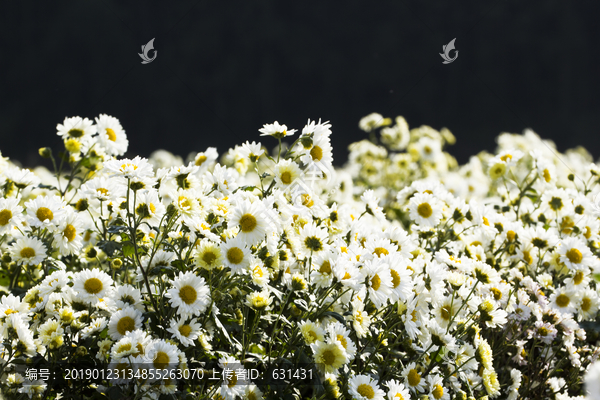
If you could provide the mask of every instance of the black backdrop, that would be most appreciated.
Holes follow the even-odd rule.
[[[215,145],[222,152],[237,142],[259,140],[259,127],[275,120],[301,130],[308,118],[330,120],[333,126],[332,140],[336,165],[344,162],[348,143],[362,138],[357,123],[362,116],[375,111],[391,117],[403,114],[411,126],[426,124],[436,128],[448,127],[459,140],[451,151],[462,163],[482,149],[493,150],[495,136],[502,131],[520,132],[527,127],[556,142],[560,150],[582,144],[596,156],[600,155],[600,143],[598,139],[600,42],[600,4],[596,1],[411,1],[216,1],[196,0],[168,2],[100,0],[74,1],[0,1],[0,151],[28,166],[40,163],[37,148],[44,145],[61,146],[54,126],[68,116],[94,117],[103,112],[120,118],[130,140],[129,154],[147,155],[160,147],[181,155]],[[459,56],[452,64],[442,65],[442,46],[455,37]],[[143,45],[153,38],[158,55],[152,63],[143,65],[138,55]],[[263,139],[264,144],[275,145],[274,141]]]

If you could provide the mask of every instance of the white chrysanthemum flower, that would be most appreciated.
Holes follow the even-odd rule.
[[[309,170],[314,171],[316,176],[322,176],[323,173],[328,174],[332,173],[333,151],[329,138],[322,138],[317,140],[313,139],[312,145],[309,150],[300,157],[300,161],[304,164],[308,165]]]
[[[124,186],[120,185],[119,182],[104,176],[98,176],[88,181],[81,186],[80,192],[86,199],[94,199],[100,201],[110,201],[124,195]]]
[[[21,228],[24,218],[22,213],[23,209],[19,204],[19,199],[13,198],[0,198],[0,235],[9,234],[13,234],[17,232],[17,228]]]
[[[44,381],[40,379],[40,380],[27,381],[22,387],[18,389],[19,393],[28,395],[30,399],[36,396],[36,398],[41,397],[47,389],[47,385]]]
[[[180,317],[178,320],[172,319],[170,323],[170,327],[166,329],[172,334],[172,338],[177,340],[186,347],[194,345],[195,340],[197,340],[199,336],[201,327],[200,323],[198,323],[196,318],[192,319],[191,321],[187,322],[187,318]]]
[[[361,301],[354,301],[353,304],[352,318],[353,322],[353,327],[355,331],[358,338],[366,337],[369,333],[369,329],[371,322],[371,318],[368,313],[364,309],[364,303]]]
[[[82,235],[83,229],[81,221],[77,214],[73,211],[69,211],[57,227],[54,236],[54,243],[61,255],[65,256],[77,253],[83,246],[83,242]]]
[[[137,194],[135,204],[131,200],[131,208],[130,212],[135,212],[136,217],[140,219],[142,223],[146,223],[152,226],[158,226],[166,211],[165,207],[160,200],[158,196],[158,193],[154,188]]]
[[[219,267],[223,265],[223,254],[219,245],[212,241],[204,239],[206,240],[202,240],[198,246],[196,254],[194,258],[197,264],[203,268],[207,270],[211,270]]]
[[[129,332],[142,328],[142,316],[141,312],[132,307],[127,307],[112,314],[108,326],[108,333],[113,340],[119,340]]]
[[[18,297],[11,294],[3,295],[0,299],[0,320],[12,314],[22,314],[24,317],[26,314],[29,310],[29,305]]]
[[[439,374],[427,375],[427,381],[429,392],[429,398],[437,400],[449,400],[450,398],[449,391],[444,386],[443,378]]]
[[[329,248],[327,231],[322,227],[317,227],[314,222],[310,222],[302,227],[300,230],[299,239],[299,252],[301,256],[305,257],[327,251]]]
[[[81,338],[84,339],[90,337],[94,334],[102,332],[107,326],[108,322],[105,317],[100,317],[102,318],[97,318],[92,321],[89,325],[80,331]]]
[[[359,122],[359,128],[366,132],[370,132],[374,129],[391,124],[391,118],[384,118],[381,114],[377,113],[372,113],[362,118]]]
[[[13,260],[20,264],[37,265],[46,259],[47,248],[38,238],[25,236],[18,239],[10,248],[10,253]]]
[[[318,370],[323,374],[328,373],[337,374],[339,368],[340,368],[349,361],[347,354],[341,343],[337,341],[329,342],[318,341],[311,345],[314,353],[314,359]]]
[[[115,306],[117,310],[126,308],[127,307],[132,307],[139,311],[143,310],[142,296],[141,295],[140,290],[128,284],[124,284],[122,285],[118,285],[115,290],[111,292],[110,297],[114,302]]]
[[[99,142],[109,155],[116,156],[120,156],[126,153],[129,143],[126,134],[117,118],[103,114],[100,114],[100,116],[95,118],[97,131],[99,135],[98,138]]]
[[[185,273],[180,272],[178,277],[172,282],[172,286],[165,295],[169,300],[172,307],[176,307],[178,314],[185,317],[193,315],[200,315],[206,310],[210,302],[210,292],[203,277],[196,276],[193,272],[189,271]]]
[[[409,212],[410,218],[416,222],[419,226],[428,227],[435,227],[440,221],[442,217],[442,207],[441,202],[432,195],[428,193],[417,193],[410,199],[409,206]]]
[[[596,361],[588,367],[584,377],[585,387],[588,393],[589,400],[600,400],[600,361]]]
[[[144,356],[138,357],[141,358],[146,362],[150,361],[154,369],[171,369],[176,368],[179,363],[179,352],[176,346],[163,340],[157,340],[149,345]]]
[[[351,377],[348,381],[348,390],[353,399],[360,400],[384,400],[385,393],[379,386],[376,380],[366,375],[358,375]]]
[[[246,299],[245,304],[250,307],[256,310],[263,310],[267,311],[270,310],[273,299],[268,290],[269,289],[264,289],[261,291],[255,291],[246,295]]]
[[[572,237],[567,237],[561,243],[558,252],[560,255],[560,261],[562,262],[570,268],[577,270],[582,269],[585,267],[596,267],[597,262],[587,245],[580,239]]]
[[[250,260],[250,251],[247,246],[245,241],[243,239],[236,236],[234,239],[230,239],[226,242],[221,244],[221,249],[223,256],[223,265],[230,268],[233,274],[242,274],[246,272],[246,268],[249,266]]]
[[[303,337],[306,344],[311,345],[319,341],[325,341],[325,332],[317,323],[307,320],[300,323],[300,331]]]
[[[261,132],[261,136],[271,136],[277,139],[281,139],[285,137],[293,135],[297,130],[293,129],[292,130],[288,130],[286,125],[281,125],[276,121],[272,124],[264,124],[262,128],[258,130]]]
[[[349,330],[343,325],[339,321],[335,321],[327,327],[327,331],[331,340],[335,341],[340,343],[346,352],[349,361],[352,361],[355,357],[357,349],[355,344],[350,337],[351,330]]]
[[[16,167],[11,167],[6,170],[4,174],[7,179],[12,182],[20,189],[31,188],[35,187],[39,185],[41,180],[31,171],[27,169],[23,169]]]
[[[101,299],[108,294],[108,292],[113,283],[112,278],[104,272],[98,269],[93,269],[89,270],[84,270],[76,274],[73,280],[73,289],[76,293],[77,299],[92,305],[97,303]]]
[[[274,178],[279,186],[283,189],[287,188],[297,179],[301,176],[301,171],[298,165],[294,161],[287,159],[281,160],[275,165],[274,170]]]
[[[69,138],[80,140],[84,138],[91,138],[92,135],[96,133],[96,126],[93,125],[93,121],[86,118],[77,117],[66,117],[62,124],[57,124],[57,135],[64,139],[71,139]]]
[[[410,362],[404,369],[401,374],[404,379],[405,386],[415,393],[421,392],[425,391],[426,385],[426,380],[422,376],[422,372],[417,367],[415,362]]]
[[[213,165],[218,158],[218,154],[217,149],[213,147],[209,147],[206,151],[197,153],[194,158],[193,164],[197,166],[203,168],[207,168]]]
[[[368,290],[369,298],[377,308],[384,306],[390,298],[391,291],[393,286],[391,272],[388,264],[377,259],[366,262],[362,272],[366,275],[368,280]]]
[[[228,227],[239,226],[240,230],[237,236],[241,239],[248,245],[252,245],[257,244],[265,238],[267,223],[263,215],[265,211],[261,202],[256,201],[252,203],[246,200],[236,206],[231,212],[229,216]]]
[[[501,394],[500,389],[500,382],[498,381],[498,377],[496,371],[492,368],[488,369],[484,369],[482,377],[485,389],[491,399],[497,397]]]
[[[577,305],[578,319],[581,320],[591,320],[595,318],[600,307],[600,298],[598,295],[597,291],[590,288],[587,288],[579,293],[579,301]]]
[[[389,388],[387,395],[388,400],[408,400],[411,398],[409,390],[405,386],[405,385],[400,382],[396,380],[389,380],[385,385]]]
[[[575,289],[569,289],[563,286],[564,287],[557,288],[553,294],[549,299],[551,307],[561,311],[563,313],[567,314],[571,314],[575,312],[577,308],[577,304],[579,301],[579,292]]]
[[[63,202],[58,196],[39,196],[25,203],[28,217],[28,223],[33,227],[40,227],[54,230],[66,213]]]
[[[153,170],[152,166],[147,159],[136,156],[135,158],[131,159],[109,160],[104,163],[104,169],[112,176],[116,176],[130,179],[134,178],[137,179],[141,179],[153,176]]]

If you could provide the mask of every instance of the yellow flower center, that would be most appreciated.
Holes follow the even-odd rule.
[[[509,242],[513,242],[514,241],[516,237],[516,233],[514,231],[510,230],[509,230],[506,235]]]
[[[345,272],[345,274],[342,279],[342,280],[346,280],[351,278],[351,275],[347,272]]]
[[[130,351],[132,347],[131,343],[127,343],[119,345],[116,352],[119,353]]]
[[[65,141],[65,149],[71,153],[79,153],[81,149],[81,144],[78,140],[74,139],[69,139]]]
[[[566,295],[564,294],[560,294],[556,299],[556,303],[559,307],[563,308],[568,306],[570,302],[570,298]]]
[[[72,137],[77,138],[81,137],[84,135],[84,131],[83,130],[74,128],[68,131],[68,135]]]
[[[496,288],[489,289],[492,293],[495,299],[496,300],[500,300],[502,297],[502,291]]]
[[[192,330],[191,326],[186,324],[183,325],[178,328],[179,332],[182,336],[187,337],[189,336]]]
[[[543,177],[546,182],[550,182],[551,178],[551,175],[548,169],[544,169],[543,173]]]
[[[580,263],[582,260],[582,254],[578,249],[574,248],[572,248],[566,252],[566,255],[570,262],[575,263]]]
[[[323,352],[322,357],[322,361],[327,365],[333,365],[336,359],[336,357],[333,351],[329,350],[327,350]]]
[[[386,249],[382,247],[378,247],[374,249],[373,254],[376,254],[379,258],[382,254],[385,255],[389,255],[389,251]]]
[[[107,128],[106,131],[107,136],[110,141],[116,142],[117,136],[113,129],[109,128]]]
[[[4,226],[7,225],[12,217],[12,213],[10,210],[6,209],[5,209],[1,211],[0,212],[0,226]]]
[[[435,399],[439,399],[443,397],[444,393],[444,389],[441,385],[437,384],[438,385],[435,385],[433,390],[432,392],[433,396]]]
[[[347,342],[346,338],[342,335],[337,334],[337,340],[340,341],[340,342],[344,348],[345,349],[347,349]]]
[[[431,205],[427,203],[422,203],[417,207],[417,211],[420,216],[424,218],[428,218],[432,215],[433,211]]]
[[[39,220],[43,222],[46,220],[52,221],[54,217],[53,218],[53,214],[51,210],[45,207],[41,207],[36,211],[36,216]]]
[[[180,297],[183,302],[188,305],[192,304],[196,301],[197,297],[197,294],[196,289],[188,285],[185,285],[180,289],[179,294]]]
[[[134,319],[128,316],[125,316],[121,318],[117,324],[117,330],[121,335],[125,335],[126,333],[134,330],[135,328],[135,323]]]
[[[398,286],[401,282],[401,278],[397,271],[396,271],[393,269],[390,270],[390,271],[392,278],[392,283],[394,288],[398,287]]]
[[[90,278],[85,281],[84,285],[84,289],[90,294],[96,294],[100,292],[103,288],[103,284],[101,280],[97,278]]]
[[[449,321],[451,317],[451,309],[449,305],[444,305],[441,309],[441,316],[444,320]]]
[[[207,265],[211,266],[213,262],[217,259],[217,256],[212,252],[205,252],[202,257],[202,259]]]
[[[329,274],[332,272],[330,262],[328,261],[324,261],[322,265],[320,266],[319,271],[320,273],[325,274]]]
[[[238,380],[237,375],[238,374],[234,373],[228,378],[228,387],[230,388],[234,387],[237,383]]]
[[[588,312],[590,310],[592,303],[590,298],[586,297],[585,296],[582,300],[581,304],[581,308],[584,312]]]
[[[500,158],[502,161],[507,162],[507,160],[512,160],[512,156],[509,154],[507,154],[500,157]]]
[[[253,215],[249,214],[244,214],[240,219],[241,231],[247,233],[247,232],[251,232],[255,229],[257,225],[257,221],[255,217]]]
[[[577,271],[573,279],[573,283],[576,285],[580,285],[581,284],[583,280],[585,275],[584,275],[583,271]]]
[[[196,158],[195,163],[196,166],[201,166],[207,159],[208,158],[204,155],[200,155]]]
[[[365,384],[360,384],[357,388],[357,392],[362,396],[367,398],[368,399],[372,399],[376,396],[374,390],[371,385]]]
[[[76,235],[76,230],[74,226],[70,224],[68,224],[64,230],[63,232],[63,236],[66,237],[69,242],[73,241],[75,239]]]
[[[308,331],[307,335],[308,335],[310,339],[309,340],[310,343],[314,343],[318,338],[317,334],[313,331],[311,330],[312,331]]]
[[[531,264],[533,260],[531,256],[529,251],[525,250],[524,252],[523,250],[523,259],[526,263],[530,265]]]
[[[184,196],[179,196],[178,201],[179,204],[182,209],[188,209],[190,208],[192,204],[188,198]]]
[[[371,282],[371,287],[376,291],[378,290],[381,285],[381,280],[377,273],[372,277]]]
[[[227,258],[230,263],[234,264],[238,264],[242,262],[244,255],[243,251],[240,248],[236,247],[231,247],[227,252]]]
[[[318,161],[319,161],[322,159],[323,155],[323,151],[320,146],[315,146],[311,149],[310,154],[313,160]]]
[[[168,355],[164,352],[163,351],[159,351],[156,355],[156,357],[153,363],[156,368],[158,369],[162,369],[166,368],[169,364],[170,359]]]
[[[289,185],[292,181],[292,174],[288,171],[286,171],[281,174],[281,180],[283,184]]]
[[[36,253],[34,249],[30,247],[24,247],[20,252],[20,256],[23,258],[30,258],[35,257]]]
[[[411,387],[415,387],[416,386],[420,383],[421,379],[421,377],[418,372],[414,369],[411,369],[408,374],[408,382]]]

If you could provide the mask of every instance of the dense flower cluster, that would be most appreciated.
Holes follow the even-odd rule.
[[[214,147],[190,156],[188,162],[161,150],[149,158],[123,158],[129,142],[118,120],[103,114],[94,121],[70,117],[56,127],[65,149],[57,160],[50,148],[40,148],[40,155],[53,163],[54,175],[41,166],[30,172],[0,157],[0,283],[7,293],[0,298],[0,393],[8,398],[257,399],[265,398],[436,399],[506,398],[511,399],[583,399],[588,389],[590,399],[599,399],[600,301],[600,211],[596,197],[600,190],[600,170],[582,148],[562,155],[532,132],[499,135],[497,154],[480,153],[461,167],[443,148],[456,142],[449,129],[410,128],[402,116],[392,120],[373,113],[359,122],[370,138],[351,145],[347,166],[334,169],[329,124],[310,120],[300,133],[276,122],[259,130],[279,142],[273,154],[257,142],[235,146],[220,158]],[[116,378],[98,374],[100,369],[124,372]],[[32,375],[31,370],[51,372],[52,380]],[[197,378],[198,371],[212,376],[218,370],[222,379]],[[87,379],[75,379],[72,371],[88,371]]]

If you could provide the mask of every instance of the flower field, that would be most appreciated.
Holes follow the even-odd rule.
[[[310,121],[300,132],[275,122],[258,130],[263,143],[246,142],[219,155],[214,147],[189,155],[187,161],[161,150],[148,158],[123,158],[130,144],[118,119],[103,114],[94,120],[67,117],[56,129],[63,143],[60,149],[40,148],[40,154],[52,168],[23,169],[0,156],[0,398],[13,399],[410,399],[600,399],[600,296],[600,169],[583,147],[562,153],[529,129],[522,134],[500,133],[496,154],[480,153],[461,166],[447,151],[456,139],[447,128],[409,127],[405,119],[372,114],[359,121],[366,139],[351,145],[345,167],[333,167],[330,123]]]

